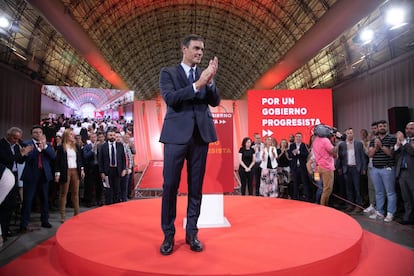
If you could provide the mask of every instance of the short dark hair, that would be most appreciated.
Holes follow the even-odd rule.
[[[43,132],[43,129],[41,125],[33,125],[33,127],[31,129],[31,134],[32,134],[34,129],[41,129]]]
[[[204,44],[204,40],[203,37],[200,36],[195,34],[190,34],[183,38],[182,43],[181,41],[181,46],[183,46],[188,47],[190,43],[190,41],[194,40],[197,41],[202,41]]]
[[[375,122],[372,122],[371,126],[377,126],[378,125],[378,121],[373,121]]]
[[[387,124],[387,121],[385,120],[379,120],[378,122],[377,120],[377,125],[380,124]]]

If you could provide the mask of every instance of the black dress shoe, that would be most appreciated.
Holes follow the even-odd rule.
[[[17,232],[13,232],[9,230],[10,231],[7,231],[6,237],[14,237],[18,235],[18,233]]]
[[[163,242],[160,247],[160,253],[163,255],[169,255],[173,252],[174,242],[174,238],[172,237],[165,237]]]
[[[52,225],[48,222],[42,222],[41,225],[41,227],[46,228],[52,228]]]
[[[190,248],[192,251],[199,252],[203,251],[203,246],[201,242],[200,242],[196,236],[191,236],[193,237],[187,236],[186,237],[186,243],[190,245]]]

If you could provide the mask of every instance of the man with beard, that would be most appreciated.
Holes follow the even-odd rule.
[[[114,129],[109,129],[107,132],[107,141],[99,148],[98,161],[99,170],[101,178],[104,183],[105,193],[105,204],[107,205],[120,202],[120,183],[121,179],[126,173],[126,159],[123,144],[115,141],[116,134]]]
[[[403,220],[399,223],[404,224],[414,224],[414,122],[409,122],[406,126],[405,133],[406,131],[406,138],[402,132],[398,131],[396,135],[397,139],[397,143],[395,144],[394,149],[398,156],[396,170],[396,175],[398,179],[401,190],[401,195],[403,199],[405,212],[404,211]]]
[[[368,157],[369,158],[367,175],[368,181],[368,196],[370,205],[365,209],[362,211],[370,215],[374,213],[375,211],[376,202],[375,195],[375,189],[371,179],[370,172],[373,166],[372,163],[372,157]],[[370,141],[375,137],[376,137],[378,133],[378,129],[377,128],[378,123],[379,122],[375,121],[371,124],[371,131],[368,137],[369,141]],[[364,150],[365,150],[367,156],[368,156],[369,147],[369,143],[368,141],[368,145],[364,146]]]
[[[376,211],[368,218],[375,219],[380,219],[390,223],[393,219],[397,208],[397,195],[395,191],[395,161],[393,157],[393,148],[396,143],[396,138],[388,134],[387,123],[384,119],[377,123],[378,134],[370,143],[368,154],[369,157],[372,157],[373,167],[370,171],[370,175],[375,188],[376,200]],[[387,198],[387,213],[385,217],[384,207],[385,203],[385,198]]]

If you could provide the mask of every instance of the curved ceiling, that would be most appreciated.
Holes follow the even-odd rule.
[[[383,20],[381,8],[393,1],[369,0],[280,0],[244,1],[222,0],[183,0],[179,1],[149,0],[142,1],[126,0],[58,0],[42,1],[4,0],[1,9],[12,17],[19,26],[20,30],[0,39],[0,58],[4,62],[20,66],[44,83],[85,87],[130,89],[135,91],[135,99],[150,99],[158,96],[158,78],[161,67],[178,63],[181,59],[180,41],[186,34],[193,33],[201,34],[205,39],[206,49],[202,67],[214,56],[219,56],[219,70],[217,82],[224,99],[238,99],[243,97],[248,89],[255,87],[262,76],[280,66],[282,70],[273,72],[265,88],[295,88],[326,87],[339,82],[359,70],[354,63],[367,56],[364,49],[352,43],[352,39],[362,26]],[[405,33],[397,35],[387,34],[382,40],[396,39],[407,45],[414,40],[412,23]],[[393,49],[394,55],[385,54],[390,49],[379,42],[383,50],[380,57],[377,50],[372,56],[376,55],[379,64],[413,48]],[[341,16],[344,20],[330,26],[324,19],[328,14],[334,19]],[[50,8],[54,5],[61,8],[61,14],[57,14]],[[331,37],[322,41],[324,27]],[[374,64],[362,62],[364,71]],[[68,20],[74,22],[62,24],[53,20]],[[294,61],[289,68],[282,63],[289,62],[289,58]],[[300,64],[294,59],[299,55],[303,55]],[[74,32],[70,25],[74,25],[81,33]],[[114,73],[121,82],[113,82]],[[282,71],[285,75],[276,77]],[[46,2],[43,9],[39,5]]]

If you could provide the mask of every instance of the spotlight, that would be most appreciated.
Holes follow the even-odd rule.
[[[363,44],[366,44],[371,42],[374,36],[374,31],[370,29],[363,29],[359,35],[361,40]]]
[[[396,29],[403,26],[407,24],[406,19],[406,11],[401,7],[391,7],[386,11],[385,18],[386,23],[391,26],[390,30]]]
[[[10,20],[8,19],[4,16],[0,16],[0,28],[5,29],[3,30],[8,30],[6,29],[10,28],[11,24]]]
[[[359,44],[367,44],[371,42],[373,40],[374,36],[374,32],[372,29],[366,28],[358,32],[358,34],[352,39],[354,43]]]

